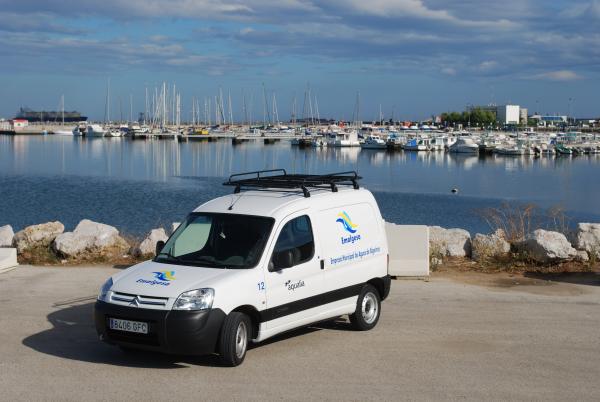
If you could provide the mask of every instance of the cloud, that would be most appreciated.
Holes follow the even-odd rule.
[[[378,64],[382,71],[407,71],[468,77],[532,77],[546,71],[571,71],[581,77],[589,77],[600,63],[600,24],[581,23],[582,18],[599,18],[600,0],[575,3],[557,0],[550,9],[540,0],[507,0],[483,3],[479,0],[319,0],[103,0],[64,0],[57,2],[42,0],[0,0],[2,12],[22,17],[5,25],[4,31],[19,34],[45,33],[42,42],[55,43],[56,57],[78,57],[59,47],[64,43],[77,43],[95,53],[82,57],[97,60],[96,54],[105,54],[111,64],[151,69],[217,65],[214,71],[238,71],[240,62],[274,66],[292,57],[328,64],[338,69],[337,63],[352,63],[350,70],[357,71],[362,63],[368,69]],[[39,44],[23,36],[16,38],[29,49],[17,49],[12,58],[38,50]],[[127,34],[138,37],[125,37],[129,50],[113,37]],[[89,42],[82,41],[79,26],[86,26]],[[96,33],[85,23],[90,20],[103,27]],[[111,46],[118,48],[114,57],[108,52]],[[138,29],[148,23],[153,29]],[[5,42],[4,49],[15,48]]]
[[[443,74],[453,76],[457,74],[457,72],[455,68],[449,67],[443,67],[441,70],[441,71]]]
[[[572,81],[582,79],[583,77],[573,71],[569,70],[558,70],[556,71],[552,71],[536,74],[531,78],[537,79],[555,81]]]
[[[82,74],[104,73],[108,71],[128,70],[133,67],[158,70],[185,70],[195,67],[201,67],[203,72],[212,75],[216,75],[238,70],[241,64],[226,56],[214,54],[202,54],[190,51],[180,44],[157,41],[146,43],[138,43],[126,38],[118,38],[107,40],[88,38],[75,38],[69,37],[59,38],[31,33],[10,33],[0,36],[0,52],[6,55],[0,68],[4,70],[11,68],[13,64],[18,63],[21,70],[36,69],[42,66],[47,71],[54,70]]]
[[[29,32],[48,33],[59,34],[82,35],[88,32],[85,30],[71,27],[61,24],[55,22],[56,18],[52,14],[42,13],[37,13],[28,14],[26,18],[21,14],[13,12],[0,12],[0,32]]]
[[[565,17],[572,18],[588,18],[593,19],[600,20],[600,0],[592,0],[592,1],[580,3],[576,3],[566,8],[562,13]]]

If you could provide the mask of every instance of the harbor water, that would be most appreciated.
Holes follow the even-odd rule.
[[[364,178],[360,184],[374,192],[386,220],[403,224],[421,224],[465,228],[473,233],[491,231],[481,213],[484,209],[510,203],[514,205],[532,203],[542,208],[562,207],[572,223],[587,221],[600,222],[600,155],[589,155],[576,157],[482,156],[451,154],[440,152],[393,152],[352,148],[327,148],[321,149],[292,147],[287,140],[265,145],[259,140],[232,145],[231,140],[180,142],[172,140],[132,140],[125,138],[77,138],[49,136],[0,136],[0,225],[11,224],[16,231],[28,225],[59,219],[70,231],[83,217],[113,225],[126,234],[138,236],[152,228],[178,221],[199,204],[217,196],[230,193],[233,189],[220,185],[231,173],[284,167],[290,173],[322,173],[355,170]]]

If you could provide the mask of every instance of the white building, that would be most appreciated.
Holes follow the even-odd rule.
[[[24,128],[28,126],[28,120],[24,119],[13,119],[12,122],[13,128],[16,129],[20,129]]]
[[[498,123],[502,125],[508,125],[512,124],[517,125],[520,121],[520,105],[500,105],[502,106],[497,106],[497,110],[496,114]]]

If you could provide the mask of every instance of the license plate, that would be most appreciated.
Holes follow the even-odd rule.
[[[144,334],[148,334],[148,323],[119,319],[113,318],[109,318],[109,325],[110,329],[114,330],[130,332]]]

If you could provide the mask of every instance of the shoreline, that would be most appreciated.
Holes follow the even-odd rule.
[[[527,231],[523,228],[512,228],[509,223],[503,230],[500,226],[495,232],[487,234],[478,233],[473,236],[466,230],[455,228],[448,229],[437,226],[428,226],[428,273],[443,272],[470,272],[491,273],[495,272],[547,274],[600,271],[600,224],[579,223],[576,230],[566,233],[541,229]],[[123,238],[116,227],[84,219],[70,232],[66,232],[63,224],[58,221],[29,226],[15,233],[10,225],[0,226],[0,247],[16,249],[18,264],[42,266],[110,265],[123,268],[154,258],[155,245],[160,241],[166,241],[180,223],[175,221],[166,231],[163,227],[151,230],[144,238]],[[386,223],[387,239],[399,239],[396,233],[402,227],[392,223]],[[522,213],[517,211],[501,211],[501,215]],[[390,242],[390,250],[402,249]],[[393,259],[401,261],[403,255],[392,255]]]

